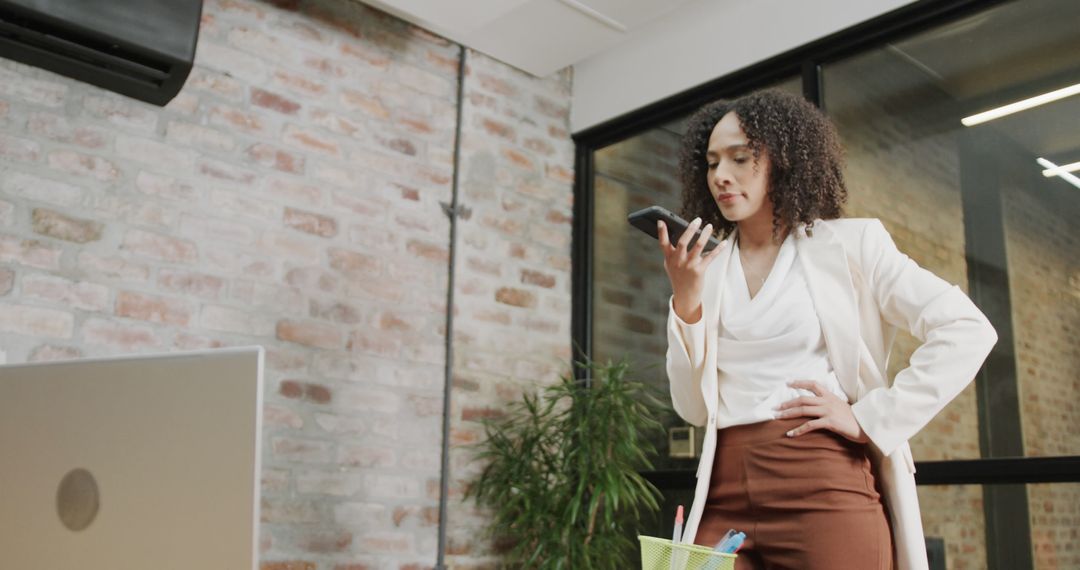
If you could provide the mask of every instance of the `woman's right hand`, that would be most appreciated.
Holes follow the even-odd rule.
[[[712,224],[707,224],[693,246],[688,249],[688,244],[701,225],[700,216],[692,221],[677,243],[671,244],[664,221],[658,221],[658,234],[660,247],[665,257],[664,266],[672,286],[673,294],[673,305],[676,315],[686,323],[695,324],[701,317],[701,300],[706,270],[711,263],[727,245],[727,241],[722,242],[721,246],[715,248],[707,254],[702,255],[705,245],[711,236],[713,229]]]

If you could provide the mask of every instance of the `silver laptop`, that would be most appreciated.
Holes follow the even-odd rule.
[[[263,349],[254,347],[187,353],[0,366],[0,566],[28,570],[151,570],[164,569],[236,570],[257,568]]]

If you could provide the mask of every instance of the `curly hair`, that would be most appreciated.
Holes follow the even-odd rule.
[[[715,101],[702,107],[689,119],[679,159],[679,168],[683,191],[682,214],[687,220],[701,216],[703,223],[712,223],[719,238],[727,237],[737,225],[723,217],[708,187],[707,146],[714,127],[729,112],[735,112],[756,162],[765,151],[770,163],[767,192],[774,208],[774,237],[805,222],[811,229],[815,219],[833,219],[841,217],[847,192],[842,172],[842,151],[835,128],[820,110],[801,97],[776,89],[766,89],[732,100]]]

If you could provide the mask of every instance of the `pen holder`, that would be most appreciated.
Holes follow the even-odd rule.
[[[689,544],[673,544],[671,540],[645,536],[638,536],[641,546],[642,570],[734,570],[737,555],[717,552],[705,547]],[[676,561],[672,566],[672,556]]]

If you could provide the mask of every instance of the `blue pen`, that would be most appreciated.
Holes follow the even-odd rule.
[[[736,552],[742,545],[746,537],[745,533],[729,530],[713,549],[714,552],[730,554]],[[725,559],[718,556],[710,556],[710,560],[703,570],[718,570]]]
[[[743,532],[739,532],[732,538],[724,548],[721,552],[728,553],[734,553],[741,547],[745,540],[746,536]]]

